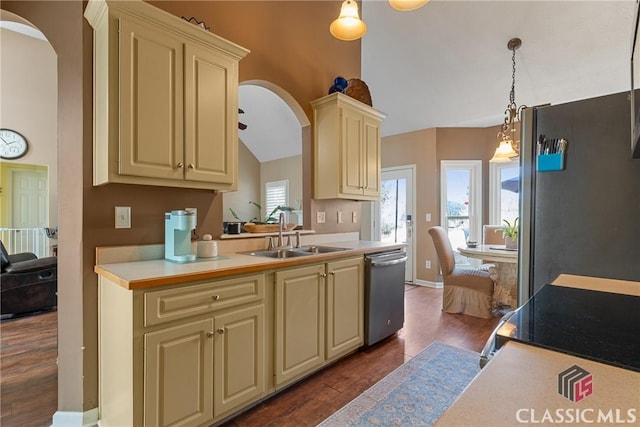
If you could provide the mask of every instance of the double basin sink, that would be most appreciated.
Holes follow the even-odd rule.
[[[238,253],[254,256],[259,256],[279,259],[309,256],[320,254],[336,252],[347,250],[346,248],[333,247],[327,246],[303,246],[298,248],[279,248],[268,250],[263,250],[240,252]]]

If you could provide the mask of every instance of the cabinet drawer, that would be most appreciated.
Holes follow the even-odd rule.
[[[191,316],[261,300],[264,296],[264,274],[240,277],[165,290],[147,292],[144,296],[144,326],[151,326]]]

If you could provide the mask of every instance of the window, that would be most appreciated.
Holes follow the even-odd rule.
[[[265,216],[269,214],[279,206],[288,206],[288,180],[280,180],[265,183],[265,201],[266,199],[265,208]],[[288,223],[288,212],[285,212],[285,218]]]
[[[519,191],[520,171],[518,159],[507,162],[490,163],[490,195],[489,218],[490,224],[499,225],[503,223],[503,220],[508,220],[511,224],[519,214]]]
[[[479,242],[482,228],[482,160],[466,160],[452,161],[442,160],[441,165],[441,225],[446,230],[456,258],[456,266],[467,267],[474,264],[465,257],[462,257],[455,249],[466,244],[467,240],[475,240]]]

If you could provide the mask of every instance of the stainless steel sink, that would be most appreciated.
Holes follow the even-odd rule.
[[[346,248],[333,247],[327,246],[305,246],[301,247],[292,249],[295,251],[313,254],[319,254],[337,252],[346,250]]]
[[[306,252],[298,251],[291,249],[279,249],[277,250],[265,250],[257,251],[239,252],[239,253],[253,256],[257,256],[281,259],[296,257],[300,257],[312,255],[312,252]]]
[[[261,250],[240,252],[238,253],[242,254],[280,259],[307,256],[318,254],[337,252],[346,250],[346,248],[342,248],[326,246],[304,246],[299,248],[274,249],[270,250]]]

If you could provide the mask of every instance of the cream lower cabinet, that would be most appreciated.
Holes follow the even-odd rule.
[[[191,284],[165,289],[145,291],[129,291],[100,276],[100,419],[103,426],[191,426],[210,425],[264,396],[267,390],[266,347],[267,328],[265,310],[265,274],[258,274]]]
[[[311,266],[275,272],[275,284],[274,301],[275,323],[274,337],[275,343],[275,385],[282,385],[322,366],[325,360],[324,348],[325,344],[325,264]]]
[[[312,102],[314,113],[314,199],[329,199],[338,198],[358,200],[378,200],[380,196],[381,164],[381,146],[380,127],[384,114],[348,96],[337,92]]]
[[[312,372],[333,359],[356,349],[363,344],[364,299],[363,266],[363,259],[359,257],[306,267],[280,271],[276,272],[274,298],[275,310],[275,386],[281,386]]]
[[[336,358],[363,345],[364,341],[364,266],[363,258],[357,258],[331,262],[327,264],[327,272],[326,311],[327,315],[326,330],[326,355],[329,360]]]
[[[234,190],[237,185],[237,110],[238,62],[247,54],[247,50],[140,0],[127,1],[93,0],[88,3],[85,15],[94,29],[94,186],[111,182],[226,190]]]

